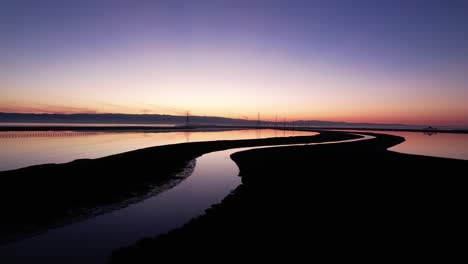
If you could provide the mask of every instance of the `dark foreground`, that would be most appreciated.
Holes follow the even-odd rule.
[[[159,237],[145,239],[132,247],[118,250],[113,255],[112,263],[154,263],[167,257],[174,261],[179,259],[202,260],[226,260],[257,259],[265,261],[285,259],[289,262],[301,259],[305,262],[328,263],[360,263],[364,262],[381,263],[466,263],[467,258],[465,254],[468,222],[467,211],[468,193],[464,175],[468,169],[468,161],[410,155],[386,151],[387,148],[403,141],[402,137],[378,135],[376,139],[350,143],[311,146],[262,149],[236,153],[232,157],[239,166],[243,184],[220,204],[207,211],[205,215],[193,220],[181,228]]]
[[[193,160],[204,153],[238,147],[246,147],[253,146],[341,140],[357,137],[349,134],[336,132],[325,132],[318,136],[264,139],[252,140],[240,140],[188,143],[170,145],[148,148],[97,159],[79,160],[64,164],[49,164],[36,166],[4,172],[0,172],[0,206],[2,213],[0,228],[0,243],[15,239],[20,239],[44,231],[53,226],[58,226],[91,217],[98,214],[124,206],[129,203],[137,202],[165,186],[168,188],[182,180],[184,176],[189,175],[194,164]],[[185,168],[186,173],[181,174]]]

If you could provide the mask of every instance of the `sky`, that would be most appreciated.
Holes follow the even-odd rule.
[[[288,0],[186,1],[174,0],[162,1],[118,0],[108,1],[0,0],[0,112],[41,113],[121,113],[144,114],[182,114],[188,111],[195,115],[207,115],[237,118],[257,118],[257,112],[264,119],[312,120],[468,126],[468,0],[398,0],[386,1],[364,0],[332,0],[302,1]]]

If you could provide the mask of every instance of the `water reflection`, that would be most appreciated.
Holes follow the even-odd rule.
[[[248,139],[275,137],[279,135],[288,136],[310,135],[310,132],[286,131],[281,132],[271,129],[253,129],[251,130],[241,130],[198,132],[187,131],[181,132],[148,133],[140,132],[81,132],[65,131],[49,132],[45,131],[37,132],[0,132],[0,171],[18,168],[32,165],[48,163],[62,163],[82,158],[96,158],[132,150],[153,146],[187,142],[221,140]]]
[[[112,127],[110,126],[119,127],[141,126],[150,127],[174,127],[178,125],[174,124],[163,124],[165,123],[157,124],[127,123],[128,124],[118,123],[41,123],[33,122],[35,123],[21,122],[0,122],[0,127],[38,127],[42,126],[47,127],[75,127],[79,126],[94,127]]]
[[[60,263],[104,263],[107,256],[115,248],[130,245],[145,236],[155,236],[182,225],[193,217],[201,214],[211,205],[219,202],[231,191],[241,183],[238,166],[229,158],[231,154],[239,151],[263,147],[256,147],[232,149],[205,154],[196,159],[196,166],[192,175],[171,189],[152,197],[122,209],[74,224],[51,230],[41,235],[0,247],[0,253],[6,261],[17,263],[31,263],[35,262]],[[359,139],[345,140],[341,142],[349,142],[373,138],[368,136]],[[292,134],[314,135],[314,132],[296,132]],[[320,142],[309,145],[334,144],[339,142]]]
[[[240,149],[208,153],[197,159],[197,163],[192,175],[173,188],[156,196],[113,212],[95,217],[82,222],[54,229],[35,237],[0,247],[0,258],[10,263],[32,263],[36,262],[53,263],[104,263],[111,251],[119,247],[128,246],[146,236],[155,236],[176,227],[180,226],[195,216],[202,214],[210,205],[220,202],[230,191],[240,184],[241,180],[238,169],[234,162],[229,158],[230,154]]]
[[[192,132],[188,131],[184,132],[185,141],[186,143],[190,142],[190,137]]]
[[[468,160],[468,134],[432,133],[427,132],[423,133],[413,132],[384,132],[386,133],[405,137],[406,141],[396,146],[390,148],[390,150],[404,153],[426,155],[430,156],[443,157]]]
[[[434,135],[438,133],[433,131],[427,131],[429,132],[424,132],[422,133],[429,136]]]
[[[407,132],[385,131],[373,131],[351,130],[347,130],[345,131],[368,132],[387,134],[400,136],[405,138],[405,142],[404,142],[389,149],[390,150],[403,153],[450,158],[468,160],[468,134],[444,133],[438,133],[433,131],[421,132]]]

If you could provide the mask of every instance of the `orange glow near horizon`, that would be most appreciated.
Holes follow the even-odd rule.
[[[397,76],[360,70],[352,70],[324,61],[311,63],[307,61],[298,62],[286,57],[260,54],[256,51],[211,50],[182,54],[151,49],[141,54],[154,54],[150,56],[119,56],[110,58],[81,58],[70,64],[58,64],[43,68],[38,66],[22,70],[28,73],[28,78],[5,74],[0,81],[2,96],[0,100],[0,112],[37,113],[108,113],[184,115],[188,110],[192,115],[224,117],[255,120],[260,112],[262,120],[274,121],[277,115],[279,120],[310,120],[428,125],[468,126],[468,92],[463,81],[425,75]]]
[[[260,112],[260,119],[264,121],[276,121],[280,122],[287,121],[309,120],[328,121],[356,123],[404,124],[415,125],[466,126],[468,123],[468,119],[466,115],[447,112],[445,113],[438,113],[437,115],[420,113],[410,114],[412,113],[399,113],[394,115],[390,115],[385,113],[376,113],[373,115],[366,113],[340,113],[332,114],[328,113],[304,114],[291,113],[287,114],[275,114]],[[184,115],[184,110],[166,110],[154,111],[149,109],[144,112],[140,111],[136,108],[126,107],[121,110],[116,107],[97,109],[82,107],[72,107],[50,106],[39,105],[35,107],[15,107],[17,106],[6,107],[0,106],[0,112],[9,113],[25,113],[48,114],[78,114],[82,113],[91,114],[117,113],[122,114],[155,114]],[[191,115],[210,116],[216,116],[239,119],[257,120],[257,113],[247,113],[243,115],[232,114],[232,112],[201,112],[191,111]]]
[[[409,4],[404,1],[389,1],[377,5],[367,1],[348,3],[341,1],[149,1],[136,5],[131,0],[109,5],[98,1],[39,1],[11,1],[5,7],[9,14],[0,18],[0,112],[40,113],[111,113],[184,115],[188,110],[192,115],[225,117],[240,119],[256,119],[259,112],[262,120],[311,120],[432,125],[468,126],[468,41],[466,26],[468,18],[462,4],[431,1]]]

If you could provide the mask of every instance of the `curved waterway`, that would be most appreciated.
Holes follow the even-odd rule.
[[[130,245],[146,236],[155,236],[181,226],[193,218],[204,213],[204,211],[212,205],[218,203],[241,183],[238,166],[230,159],[231,154],[241,151],[267,147],[258,147],[240,148],[208,153],[196,159],[196,165],[194,171],[189,177],[173,188],[122,209],[98,216],[87,220],[51,230],[35,237],[5,245],[0,248],[0,260],[4,263],[105,263],[109,255],[114,249]],[[325,142],[306,144],[293,144],[296,145],[313,145],[339,143],[369,139],[374,137],[364,136],[358,139],[330,142]],[[279,145],[270,147],[292,146],[294,145]]]
[[[402,153],[447,158],[468,160],[468,134],[452,133],[433,133],[394,131],[353,130],[348,129],[346,130],[335,130],[338,131],[346,131],[354,133],[361,133],[369,132],[382,134],[386,134],[404,137],[405,141],[402,143],[389,148],[388,150]]]
[[[0,132],[0,171],[15,169],[28,166],[49,163],[63,163],[85,158],[92,159],[153,146],[157,146],[180,143],[221,140],[255,139],[277,137],[302,136],[311,135],[311,132],[288,130],[262,129],[243,129],[229,130],[199,131],[195,130],[174,132],[90,132],[64,131],[32,131]]]

